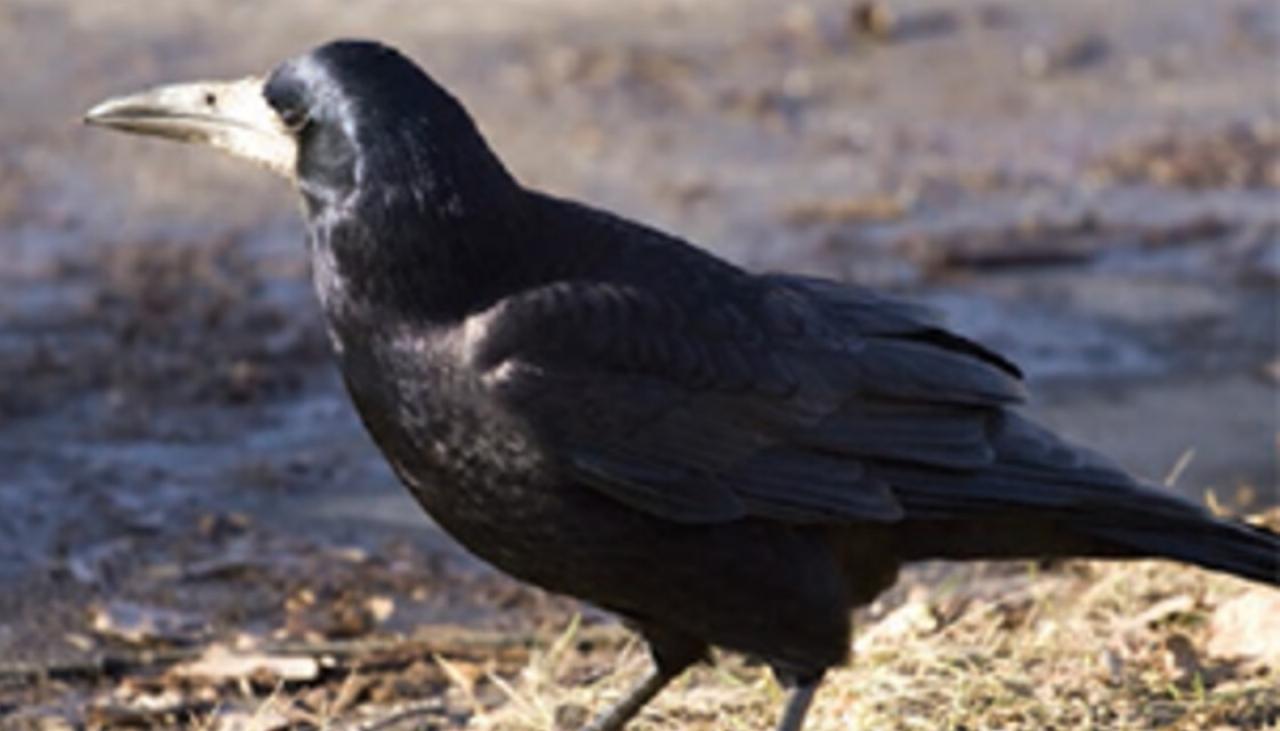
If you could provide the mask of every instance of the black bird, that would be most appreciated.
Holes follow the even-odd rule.
[[[88,113],[89,123],[206,144],[255,160],[293,180],[302,196],[314,279],[345,382],[364,424],[404,484],[440,525],[473,552],[517,578],[595,603],[624,617],[649,643],[656,669],[589,729],[620,730],[665,684],[717,645],[761,657],[791,691],[778,730],[798,731],[825,670],[847,660],[852,611],[891,586],[902,564],[927,559],[1002,559],[1068,556],[1172,558],[1274,585],[1280,584],[1280,535],[1215,517],[1191,501],[1135,481],[1101,456],[1069,444],[1015,411],[1024,394],[1019,370],[1006,359],[948,330],[917,306],[834,281],[783,274],[751,274],[677,238],[609,213],[522,187],[490,150],[460,103],[406,57],[375,42],[337,41],[280,64],[265,79],[174,85],[104,102]]]

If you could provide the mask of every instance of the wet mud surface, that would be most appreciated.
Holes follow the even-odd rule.
[[[1280,278],[1280,134],[1274,76],[1280,21],[1267,3],[939,2],[863,3],[661,2],[635,4],[468,2],[276,5],[200,2],[157,6],[144,21],[115,4],[17,1],[0,5],[0,65],[24,71],[0,89],[0,613],[0,718],[84,720],[86,704],[115,687],[89,670],[114,653],[230,642],[353,641],[437,626],[544,636],[581,608],[497,577],[454,548],[400,489],[358,424],[332,368],[309,282],[295,200],[275,179],[197,150],[81,129],[77,116],[98,98],[161,81],[258,73],[282,58],[337,35],[375,36],[399,45],[463,98],[507,164],[528,184],[592,202],[682,234],[752,269],[791,269],[881,286],[937,305],[956,328],[1007,354],[1030,374],[1034,414],[1155,481],[1175,474],[1176,489],[1249,509],[1277,502],[1277,295]]]

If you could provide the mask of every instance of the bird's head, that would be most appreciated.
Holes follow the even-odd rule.
[[[461,104],[404,55],[380,43],[363,41],[334,41],[278,65],[266,75],[229,82],[194,82],[168,85],[103,101],[86,114],[87,123],[130,132],[211,146],[259,164],[293,181],[304,200],[316,282],[327,311],[349,311],[370,303],[407,312],[456,315],[485,296],[475,282],[498,281],[496,267],[517,271],[519,258],[510,250],[511,231],[523,229],[525,193],[492,153]]]
[[[506,172],[488,149],[462,106],[415,64],[395,50],[373,41],[334,41],[280,64],[268,74],[231,81],[208,81],[171,84],[103,101],[86,113],[86,123],[138,134],[206,145],[253,162],[297,183],[311,206],[344,199],[354,192],[377,187],[379,198],[389,201],[402,192],[407,199],[441,208],[460,205],[475,178],[491,189],[495,178],[507,179]]]

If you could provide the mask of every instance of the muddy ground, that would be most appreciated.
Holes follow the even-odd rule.
[[[436,530],[401,491],[355,420],[329,362],[309,287],[295,200],[278,180],[202,151],[83,129],[76,120],[96,100],[155,82],[259,73],[280,59],[335,36],[374,36],[398,45],[463,98],[498,151],[523,181],[669,228],[752,268],[800,270],[882,286],[941,306],[956,328],[1006,353],[1024,367],[1037,394],[1030,411],[1146,476],[1241,509],[1277,502],[1277,296],[1280,273],[1280,124],[1275,81],[1280,25],[1274,6],[1256,0],[893,2],[861,15],[848,0],[782,4],[762,0],[607,3],[584,0],[263,4],[206,0],[148,6],[63,0],[6,0],[0,10],[0,184],[0,723],[126,723],[100,708],[149,649],[194,657],[208,642],[359,642],[448,625],[482,648],[496,638],[553,636],[580,607],[515,585],[475,564]],[[437,693],[450,682],[431,665],[412,692],[392,686],[382,699]],[[466,705],[442,709],[438,728],[466,721]],[[587,613],[610,639],[607,620]]]

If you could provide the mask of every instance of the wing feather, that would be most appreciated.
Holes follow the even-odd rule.
[[[800,290],[757,285],[714,301],[657,297],[644,287],[594,282],[560,282],[506,299],[485,314],[484,338],[473,344],[472,361],[494,374],[488,381],[497,398],[535,427],[560,456],[568,476],[630,505],[680,523],[719,522],[752,515],[799,522],[900,520],[904,512],[889,483],[868,471],[868,460],[902,460],[951,469],[986,465],[993,456],[985,432],[986,412],[974,406],[1009,403],[1022,396],[1017,379],[990,362],[953,349],[890,336],[891,331],[908,332],[909,309],[887,309],[883,324],[867,335],[829,317],[822,302]]]

